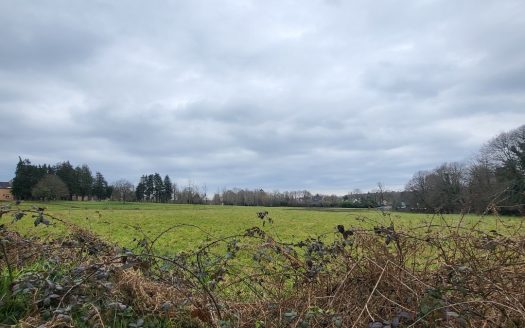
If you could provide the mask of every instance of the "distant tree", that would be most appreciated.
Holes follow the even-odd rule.
[[[135,193],[134,187],[132,183],[124,179],[122,179],[117,181],[112,185],[113,189],[113,192],[110,199],[122,201],[123,202],[130,201],[134,199]]]
[[[208,199],[207,198],[207,186],[205,183],[202,187],[201,198],[202,196],[202,202],[205,204],[207,204]],[[255,197],[253,197],[253,205],[255,205]],[[251,195],[254,196],[254,194]]]
[[[164,188],[163,181],[159,173],[155,173],[153,176],[153,197],[155,202],[161,202],[164,192]]]
[[[511,131],[502,133],[491,140],[481,149],[481,156],[488,164],[493,171],[497,181],[503,189],[498,195],[498,204],[507,207],[516,207],[522,211],[525,211],[525,176],[525,124]]]
[[[50,165],[45,164],[40,167],[40,168],[43,174],[49,174],[56,175],[54,168]]]
[[[114,191],[114,187],[112,185],[108,185],[106,189],[105,199],[111,199],[111,195],[112,196]],[[132,199],[134,199],[134,194],[131,196],[133,196]]]
[[[464,195],[466,176],[464,167],[458,163],[445,163],[433,171],[429,177],[430,187],[430,202],[433,209],[437,212],[452,213],[461,211],[464,207],[465,203]]]
[[[385,194],[384,186],[382,182],[378,182],[377,185],[378,202],[380,206],[383,206],[385,202],[385,198],[384,194]]]
[[[74,168],[68,161],[57,164],[54,168],[55,174],[67,185],[69,192],[69,199],[72,199],[73,194],[79,194],[79,189],[78,180],[76,172]]]
[[[192,204],[200,204],[204,203],[204,194],[200,192],[199,188],[188,181],[188,186],[182,189],[178,189],[175,185],[174,187],[175,195],[175,200],[177,203]]]
[[[212,204],[215,205],[220,205],[222,204],[222,200],[219,192],[218,192],[216,193],[215,193],[212,199]]]
[[[151,174],[147,176],[145,183],[145,198],[147,201],[151,201],[154,195],[154,184],[153,175]]]
[[[425,210],[430,212],[451,213],[461,211],[465,206],[466,172],[463,166],[457,163],[445,163],[432,171],[421,171],[416,173],[406,186],[406,190],[413,194],[415,202],[415,208],[419,210]]]
[[[104,177],[100,172],[96,172],[96,173],[92,186],[92,191],[93,195],[97,197],[98,200],[102,200],[106,198],[108,193],[107,188],[108,190],[108,184]]]
[[[405,188],[407,191],[412,193],[414,200],[412,207],[419,210],[428,209],[430,206],[429,196],[430,188],[430,184],[428,178],[431,172],[425,171],[417,171],[407,184]]]
[[[44,200],[55,200],[64,198],[68,197],[69,193],[66,185],[59,177],[55,175],[47,174],[33,187],[32,192],[33,197]]]
[[[143,175],[140,180],[135,190],[135,193],[137,201],[143,201],[145,198],[146,187],[146,183],[147,177],[144,175]]]
[[[172,185],[172,189],[173,197],[172,195],[173,202],[178,203],[180,202],[180,191],[176,183],[173,183]]]
[[[80,195],[82,200],[87,196],[92,195],[92,191],[94,179],[91,172],[90,168],[85,164],[77,167],[75,169],[78,195]]]
[[[22,160],[19,156],[19,161],[16,167],[15,174],[12,184],[12,193],[16,199],[22,200],[26,199],[30,199],[32,196],[32,189],[38,182],[47,172],[43,169],[33,165],[32,166],[31,162],[27,159]]]
[[[173,187],[170,179],[168,175],[167,174],[164,178],[163,185],[164,189],[163,202],[169,202],[172,200],[173,194]]]
[[[499,197],[503,194],[502,192],[505,188],[504,184],[498,182],[495,173],[494,168],[490,166],[487,162],[481,159],[479,160],[468,168],[467,201],[472,211],[481,214],[488,210],[489,204],[499,201]]]

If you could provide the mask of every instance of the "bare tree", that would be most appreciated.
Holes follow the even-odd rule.
[[[413,208],[421,210],[429,208],[429,195],[430,185],[428,181],[428,177],[431,173],[427,171],[417,171],[411,179],[407,184],[405,188],[408,191],[412,193],[414,200]]]
[[[134,185],[130,182],[129,181],[124,179],[121,179],[113,183],[113,192],[111,196],[112,201],[113,200],[119,200],[123,202],[130,201],[134,200],[135,194],[134,189]]]
[[[510,212],[516,211],[525,212],[525,124],[511,131],[502,133],[490,141],[482,148],[481,157],[484,161],[490,165],[490,168],[494,174],[498,188],[498,204],[506,208],[516,208]]]
[[[378,182],[377,185],[378,188],[379,202],[380,206],[386,205],[384,203],[385,200],[384,197],[384,187],[382,183],[380,182]]]

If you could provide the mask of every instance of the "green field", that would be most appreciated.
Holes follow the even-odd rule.
[[[172,226],[183,225],[193,225],[178,227],[163,235],[156,243],[157,249],[163,253],[171,253],[192,248],[202,242],[208,237],[214,239],[240,233],[249,228],[259,226],[271,234],[277,239],[288,242],[296,241],[325,234],[332,235],[337,225],[342,223],[346,227],[371,228],[375,225],[389,225],[392,221],[397,229],[416,231],[431,222],[442,230],[447,223],[455,227],[461,220],[466,227],[475,227],[484,230],[494,229],[501,233],[512,233],[524,221],[520,218],[498,218],[494,216],[484,216],[467,215],[462,218],[458,215],[436,215],[394,212],[385,214],[377,210],[321,208],[275,208],[228,206],[164,204],[147,203],[89,202],[67,202],[31,203],[27,202],[20,205],[20,209],[28,209],[34,206],[45,207],[47,213],[60,219],[87,228],[107,240],[126,247],[135,245],[134,238],[141,239],[143,232],[152,238]],[[34,226],[30,216],[12,224],[10,217],[4,216],[1,221],[11,230],[18,231],[25,235],[45,237],[55,237],[67,233],[63,224],[59,222],[52,226]],[[268,211],[274,223],[263,226],[262,221],[255,215],[259,211]]]
[[[58,202],[46,203],[24,202],[19,207],[13,204],[1,218],[2,249],[0,297],[9,301],[0,306],[0,323],[14,324],[30,318],[42,323],[59,318],[50,311],[63,311],[70,322],[79,327],[90,326],[103,322],[109,327],[127,327],[142,320],[144,327],[264,327],[282,327],[289,326],[326,327],[325,320],[333,327],[347,327],[356,322],[363,327],[378,318],[401,316],[398,306],[407,311],[404,317],[418,327],[437,326],[456,317],[480,327],[480,322],[511,322],[507,327],[522,327],[525,317],[523,296],[523,217],[434,215],[353,209],[318,208],[274,208],[227,206],[102,202]],[[53,224],[35,226],[31,213],[42,214],[38,207],[44,207]],[[110,246],[76,227],[83,227],[105,240],[131,250]],[[257,217],[258,211],[268,211],[271,222]],[[443,304],[454,310],[453,315],[442,314]],[[27,213],[14,223],[11,214]],[[337,233],[336,225],[344,225],[343,233]],[[152,249],[150,242],[162,233]],[[29,240],[12,231],[31,237],[41,237]],[[73,238],[59,239],[71,233]],[[69,302],[67,307],[62,306],[62,300]],[[370,312],[369,316],[363,315],[365,308]],[[493,303],[501,306],[496,312]],[[477,310],[481,315],[471,316]]]

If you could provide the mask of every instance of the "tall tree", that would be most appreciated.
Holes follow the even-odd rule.
[[[172,200],[173,192],[173,187],[170,179],[168,175],[166,175],[163,182],[164,190],[164,194],[163,201],[165,202],[169,202]]]
[[[78,181],[76,172],[74,168],[69,161],[68,161],[57,164],[54,169],[58,177],[60,177],[63,182],[67,185],[69,192],[69,199],[71,200],[74,194],[78,194],[79,190]]]
[[[145,199],[150,202],[154,194],[154,184],[153,175],[151,174],[147,176],[145,186]]]
[[[459,212],[463,209],[465,202],[464,198],[465,182],[465,171],[463,166],[457,163],[445,163],[433,171],[429,178],[430,184],[430,196],[431,204],[434,210],[435,211],[447,213]]]
[[[406,186],[405,189],[410,192],[413,196],[414,200],[413,201],[412,207],[422,210],[430,208],[430,202],[429,198],[430,186],[428,179],[430,172],[424,171],[417,171],[414,175],[409,181]]]
[[[75,168],[78,189],[78,193],[81,197],[83,201],[86,196],[90,196],[92,193],[94,179],[91,172],[90,168],[85,164],[80,167]]]
[[[490,164],[491,164],[498,182],[502,184],[504,188],[501,194],[501,199],[498,205],[502,205],[505,207],[516,207],[522,211],[525,211],[525,176],[525,124],[511,131],[502,133],[487,143],[482,149],[481,153],[483,158]]]
[[[114,186],[110,185],[108,185],[106,189],[105,197],[103,198],[107,199],[111,199],[112,196],[114,192]],[[133,195],[134,197],[134,194]]]
[[[146,185],[147,177],[144,175],[143,175],[140,180],[135,190],[136,197],[137,201],[143,201],[145,198]]]
[[[108,196],[107,195],[108,184],[104,177],[100,172],[96,172],[96,174],[93,182],[92,191],[94,196],[96,196],[99,201],[104,199]]]
[[[25,199],[30,199],[32,196],[32,189],[38,182],[46,173],[43,169],[33,165],[32,166],[31,162],[27,159],[22,160],[19,156],[19,161],[16,167],[15,176],[12,183],[12,193],[16,199],[22,200]]]
[[[493,168],[485,161],[480,160],[468,167],[467,197],[470,208],[476,213],[481,214],[487,211],[491,203],[498,202],[501,192],[504,188],[502,184],[497,181]]]
[[[155,173],[153,176],[153,190],[154,198],[156,202],[160,202],[161,201],[163,197],[164,189],[163,181],[159,173]]]

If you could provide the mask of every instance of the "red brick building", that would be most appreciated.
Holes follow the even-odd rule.
[[[14,198],[11,192],[11,183],[9,182],[0,182],[0,201],[12,201]]]

